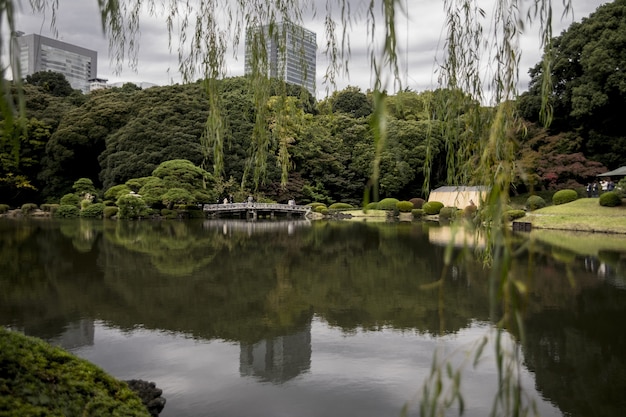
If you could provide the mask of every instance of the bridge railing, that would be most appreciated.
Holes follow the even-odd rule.
[[[269,211],[274,210],[286,212],[286,211],[301,212],[308,212],[312,208],[309,206],[302,206],[290,204],[267,203],[245,202],[243,203],[209,204],[203,204],[203,210],[212,212],[221,211],[234,211],[257,210]]]

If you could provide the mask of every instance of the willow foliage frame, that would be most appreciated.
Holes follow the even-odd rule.
[[[430,104],[429,114],[439,120],[445,142],[447,179],[450,184],[487,185],[491,190],[484,204],[489,207],[485,219],[488,246],[486,260],[491,266],[490,278],[495,326],[491,335],[495,346],[500,390],[491,409],[494,415],[525,415],[533,410],[523,405],[519,377],[519,348],[508,356],[502,341],[503,329],[515,327],[524,338],[520,308],[526,291],[523,280],[509,275],[511,261],[516,254],[499,223],[517,167],[515,163],[515,134],[521,127],[513,102],[517,97],[520,57],[519,37],[526,23],[538,22],[544,56],[541,117],[548,124],[552,114],[548,98],[552,84],[550,78],[552,26],[552,0],[496,0],[492,15],[488,16],[478,0],[443,0],[445,20],[441,51],[436,63],[439,87],[446,92]],[[289,22],[302,26],[305,16],[324,13],[326,41],[324,51],[330,63],[324,74],[327,89],[333,88],[339,74],[349,74],[350,27],[365,22],[370,42],[369,61],[372,72],[374,111],[370,121],[374,139],[375,157],[372,177],[365,192],[364,203],[377,198],[378,166],[386,137],[385,89],[402,90],[396,21],[407,12],[408,0],[369,0],[364,14],[356,15],[350,0],[109,0],[97,0],[103,32],[109,40],[110,55],[119,70],[125,61],[136,69],[140,23],[143,13],[165,20],[169,36],[169,47],[178,53],[178,69],[185,83],[203,78],[211,107],[202,141],[206,160],[213,154],[213,173],[219,178],[223,169],[224,138],[227,127],[221,114],[217,80],[225,76],[228,45],[236,50],[247,28]],[[294,107],[286,101],[276,101],[269,107],[270,85],[265,39],[253,43],[253,70],[249,77],[256,113],[249,164],[245,174],[253,176],[255,188],[263,182],[272,141],[278,141],[282,182],[286,183],[290,166],[288,145],[293,135]],[[423,415],[441,415],[455,402],[463,411],[464,403],[460,391],[460,372],[435,356],[431,373],[424,386],[420,409]],[[23,97],[19,97],[17,108],[10,98],[10,84],[3,82],[0,106],[4,119],[4,140],[9,140],[16,116],[23,113]],[[17,0],[0,0],[0,26],[12,34],[16,32],[15,9]],[[50,15],[51,28],[55,25],[60,0],[29,0],[31,10]],[[429,147],[424,168],[426,194],[429,189],[433,155]],[[20,70],[17,62],[13,62],[10,70],[19,90]],[[475,350],[474,364],[479,360],[487,341],[482,338]],[[440,389],[447,377],[453,390],[447,393]],[[571,0],[562,0],[566,15],[572,11]],[[5,39],[1,47],[14,48],[14,43]],[[495,321],[498,302],[504,315]],[[2,68],[4,80],[9,68]],[[384,41],[378,44],[381,29]]]

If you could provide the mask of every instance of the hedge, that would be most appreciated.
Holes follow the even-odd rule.
[[[399,212],[406,213],[410,213],[414,208],[414,206],[412,202],[408,201],[400,201],[396,204],[396,208]]]
[[[31,203],[26,203],[21,206],[21,211],[22,215],[28,215],[38,209],[38,208],[37,204]]]
[[[104,203],[91,203],[80,212],[80,217],[87,218],[102,218],[104,211],[105,207]]]
[[[546,201],[540,196],[536,195],[532,195],[531,197],[530,195],[526,201],[525,207],[529,210],[532,211],[542,208],[546,207],[547,205]]]
[[[73,205],[77,207],[78,208],[80,204],[81,200],[80,199],[76,194],[71,193],[69,194],[65,194],[60,200],[60,205]]]
[[[430,215],[434,215],[439,214],[440,210],[444,207],[444,204],[440,202],[436,201],[431,201],[425,203],[422,208],[423,209],[425,214]]]
[[[329,206],[328,209],[333,210],[345,210],[354,209],[354,208],[351,204],[338,202],[339,203],[334,203]]]
[[[621,197],[617,192],[613,191],[608,191],[600,195],[599,199],[599,203],[601,206],[612,207],[618,206],[621,205],[622,201]]]
[[[68,204],[61,204],[58,208],[52,215],[56,218],[75,218],[80,216],[80,211],[77,206]]]
[[[578,198],[578,194],[575,190],[571,189],[565,189],[556,192],[552,198],[553,204],[558,205],[565,204],[574,201]]]
[[[511,221],[524,217],[527,213],[523,210],[515,209],[511,210],[508,210],[503,213],[504,217],[506,221]]]
[[[10,208],[10,206],[6,204],[0,204],[0,214],[4,214],[8,212]]]
[[[396,206],[399,201],[398,199],[394,198],[385,198],[378,202],[378,209],[381,210],[394,211],[397,209]]]
[[[409,200],[413,205],[415,209],[421,209],[423,205],[426,201],[424,199],[420,198],[413,198]]]

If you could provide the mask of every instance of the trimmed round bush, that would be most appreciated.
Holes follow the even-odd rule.
[[[423,205],[426,201],[424,199],[420,198],[413,198],[409,200],[413,205],[415,209],[421,209]]]
[[[105,207],[104,203],[93,203],[88,205],[80,211],[80,217],[87,218],[102,218],[104,211]]]
[[[565,190],[560,190],[555,193],[552,198],[553,204],[558,205],[565,204],[574,201],[578,198],[578,194],[575,190],[571,189],[563,189]]]
[[[524,217],[527,213],[523,210],[518,209],[514,209],[512,210],[508,210],[503,213],[504,217],[506,221],[511,221]]]
[[[370,210],[374,210],[378,209],[378,202],[369,202],[365,207],[365,209]]]
[[[408,201],[400,201],[396,204],[396,208],[399,212],[406,213],[411,213],[414,208],[414,206],[412,202]]]
[[[59,206],[59,204],[55,204],[45,203],[40,206],[40,209],[45,212],[54,213]]]
[[[109,219],[117,214],[119,210],[119,208],[115,206],[105,206],[104,210],[103,211],[103,216],[105,219]]]
[[[317,213],[322,213],[322,211],[326,211],[329,209],[323,204],[319,204],[321,205],[315,205],[317,206],[313,207],[313,211]]]
[[[430,202],[426,202],[422,207],[423,210],[426,215],[434,215],[439,214],[440,210],[444,207],[444,204],[440,202],[436,201],[432,201]]]
[[[328,208],[328,209],[333,210],[337,210],[354,209],[354,208],[351,204],[338,202],[338,203],[331,204]]]
[[[313,212],[316,208],[320,206],[322,206],[326,207],[326,204],[319,202],[313,202],[306,205],[309,206],[310,206]]]
[[[599,196],[599,204],[602,206],[609,207],[613,207],[621,205],[622,201],[620,200],[622,200],[620,196],[617,192],[613,191],[608,191]]]
[[[442,207],[439,212],[439,219],[442,220],[455,220],[458,209],[455,207]]]
[[[413,209],[411,212],[414,218],[416,219],[420,219],[422,218],[424,214],[424,210],[422,209]]]
[[[10,208],[10,206],[6,204],[0,204],[0,214],[4,214],[8,212]]]
[[[119,208],[118,215],[120,219],[133,219],[138,218],[143,216],[145,211],[147,207],[143,199],[139,195],[135,194],[127,194],[118,198],[116,203]]]
[[[80,199],[76,194],[71,193],[63,196],[60,200],[60,205],[73,205],[77,207],[78,208],[80,204],[81,200]]]
[[[26,203],[21,206],[21,213],[24,215],[28,215],[38,209],[38,208],[37,204],[31,203]]]
[[[385,198],[378,203],[378,209],[381,210],[395,211],[396,210],[396,206],[399,201],[398,199],[392,198]]]
[[[542,208],[546,207],[547,205],[546,201],[540,196],[536,195],[533,195],[528,197],[526,201],[525,207],[529,210],[533,211]]]
[[[80,216],[80,212],[79,208],[75,205],[67,204],[61,204],[58,208],[53,215],[56,218],[76,218]]]

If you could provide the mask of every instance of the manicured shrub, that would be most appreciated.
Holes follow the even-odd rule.
[[[104,213],[105,205],[102,203],[94,203],[88,205],[80,211],[80,217],[87,218],[102,218]]]
[[[0,204],[0,214],[4,214],[8,212],[10,208],[10,206],[6,204]]]
[[[398,199],[392,198],[386,198],[381,200],[378,204],[378,209],[381,210],[395,211],[396,210],[396,206],[399,201]]]
[[[533,195],[528,197],[526,201],[525,206],[528,210],[533,211],[542,208],[546,207],[547,205],[546,201],[540,196],[537,195]]]
[[[565,190],[560,190],[555,193],[552,198],[553,204],[558,205],[565,204],[574,201],[578,198],[578,194],[575,190],[571,189],[563,189]]]
[[[400,201],[396,204],[396,208],[399,212],[406,213],[410,213],[414,208],[413,204],[409,201]]]
[[[475,205],[467,205],[463,210],[463,217],[470,220],[475,218],[478,210],[478,207]]]
[[[420,219],[422,218],[424,214],[424,210],[422,209],[413,209],[411,212],[414,218],[416,219]]]
[[[83,199],[82,201],[81,199],[80,206],[81,210],[83,210],[88,207],[88,206],[92,204],[92,201],[88,199]]]
[[[119,209],[118,214],[119,219],[133,219],[142,217],[145,215],[146,205],[143,199],[139,195],[135,194],[127,194],[118,198],[116,202]]]
[[[59,205],[60,204],[56,204],[46,203],[40,206],[40,209],[45,212],[48,212],[52,214],[58,209]]]
[[[118,207],[114,206],[106,206],[103,211],[103,216],[105,219],[109,219],[116,215],[118,213],[119,209]]]
[[[38,207],[37,204],[31,203],[26,203],[21,206],[21,211],[22,215],[29,215],[39,208]]]
[[[323,204],[318,204],[320,205],[316,205],[313,209],[314,212],[325,214],[321,212],[324,211],[328,212],[328,208]]]
[[[329,212],[328,208],[324,207],[320,207],[322,208],[319,208],[319,210],[317,210],[320,214],[324,215],[328,215],[329,213]]]
[[[458,209],[455,207],[442,207],[439,212],[439,219],[442,220],[449,220],[447,221],[453,220],[457,217],[456,216]]]
[[[78,208],[80,204],[80,197],[75,194],[71,193],[63,196],[60,200],[60,204],[63,205],[72,205],[77,207]]]
[[[516,209],[512,209],[514,210],[509,210],[505,211],[503,215],[506,222],[507,221],[512,221],[523,217],[527,214],[524,210]]]
[[[351,204],[338,202],[339,203],[334,203],[329,206],[328,209],[333,210],[345,210],[354,209],[354,208]]]
[[[58,208],[53,215],[56,218],[76,218],[80,216],[80,211],[76,205],[66,204],[61,204]]]
[[[426,202],[422,207],[423,210],[426,215],[434,215],[439,214],[440,210],[444,207],[444,204],[440,202],[436,201],[429,201],[431,202]]]
[[[599,203],[601,206],[612,207],[618,206],[622,203],[620,195],[617,192],[613,191],[608,191],[599,196]]]
[[[174,219],[178,218],[178,214],[175,210],[171,210],[165,208],[160,211],[161,216],[167,219]]]
[[[368,210],[377,210],[378,208],[378,202],[370,202],[364,207]]]
[[[108,200],[112,200],[114,201],[116,200],[123,195],[130,193],[131,189],[130,187],[125,184],[121,184],[110,187],[104,194],[104,198]]]
[[[326,204],[319,202],[313,202],[306,205],[309,206],[310,206],[313,212],[316,208],[320,206],[322,206],[326,207]]]
[[[420,198],[413,198],[409,200],[413,205],[415,209],[421,209],[423,205],[426,201],[424,199]]]

